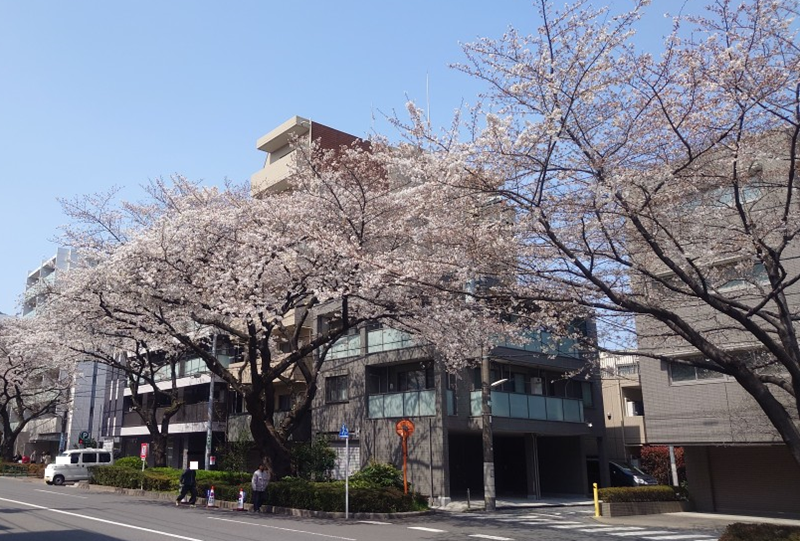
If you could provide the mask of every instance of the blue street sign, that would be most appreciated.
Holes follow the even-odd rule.
[[[348,429],[344,423],[343,423],[338,436],[341,439],[349,439],[349,433]]]

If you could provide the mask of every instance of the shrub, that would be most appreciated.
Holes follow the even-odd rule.
[[[646,446],[641,449],[640,462],[640,468],[654,477],[662,484],[667,485],[671,484],[672,478],[668,446]],[[679,482],[684,483],[686,480],[684,456],[684,451],[682,447],[675,447],[674,450]]]
[[[351,486],[358,488],[361,487],[367,488],[376,487],[403,489],[403,482],[402,471],[391,464],[371,461],[369,464],[351,476],[350,481]]]
[[[114,465],[120,467],[129,469],[142,470],[142,461],[140,457],[136,456],[127,456],[115,460]]]
[[[720,541],[800,541],[800,527],[768,524],[755,524],[735,523],[727,526],[719,540]]]
[[[300,444],[292,449],[292,462],[298,478],[319,481],[330,480],[332,471],[335,465],[336,454],[325,439],[321,438],[316,438],[313,442]]]
[[[599,499],[605,502],[642,502],[665,501],[674,501],[684,499],[676,488],[669,486],[659,485],[657,486],[627,487],[612,487],[599,489],[598,494]]]
[[[333,482],[315,483],[300,479],[285,479],[269,484],[267,491],[267,503],[274,506],[336,512],[343,512],[345,508],[345,497],[344,482],[339,481]],[[426,498],[417,494],[405,494],[396,488],[376,487],[351,487],[349,492],[350,500],[350,511],[355,512],[402,512],[427,509],[428,503]]]

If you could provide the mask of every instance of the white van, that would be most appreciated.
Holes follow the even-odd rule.
[[[47,484],[61,485],[67,482],[73,482],[83,480],[88,480],[91,476],[90,468],[99,465],[110,465],[114,462],[112,452],[102,449],[75,449],[66,451],[55,457],[55,462],[47,465],[45,469],[44,479]]]

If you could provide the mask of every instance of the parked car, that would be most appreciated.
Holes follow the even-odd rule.
[[[611,486],[631,486],[658,485],[658,481],[652,476],[629,464],[618,462],[609,462]]]
[[[87,480],[91,477],[90,467],[101,465],[111,465],[114,461],[112,452],[102,449],[75,449],[63,452],[55,458],[55,462],[47,465],[45,469],[44,479],[47,484],[61,485],[68,482]]]

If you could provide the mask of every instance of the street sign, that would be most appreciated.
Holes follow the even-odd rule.
[[[80,431],[79,438],[83,440],[84,440],[88,439],[90,434],[89,433],[88,431],[82,431],[81,433]]]
[[[148,443],[141,443],[140,456],[141,460],[146,460],[148,453]]]
[[[349,439],[349,431],[345,424],[343,423],[338,436],[341,439]]]
[[[414,424],[411,420],[407,419],[402,419],[396,423],[396,432],[399,436],[404,437],[410,437],[413,433],[415,428]]]
[[[217,458],[213,455],[210,455],[209,458],[209,464],[211,465],[215,465],[216,459]]]

